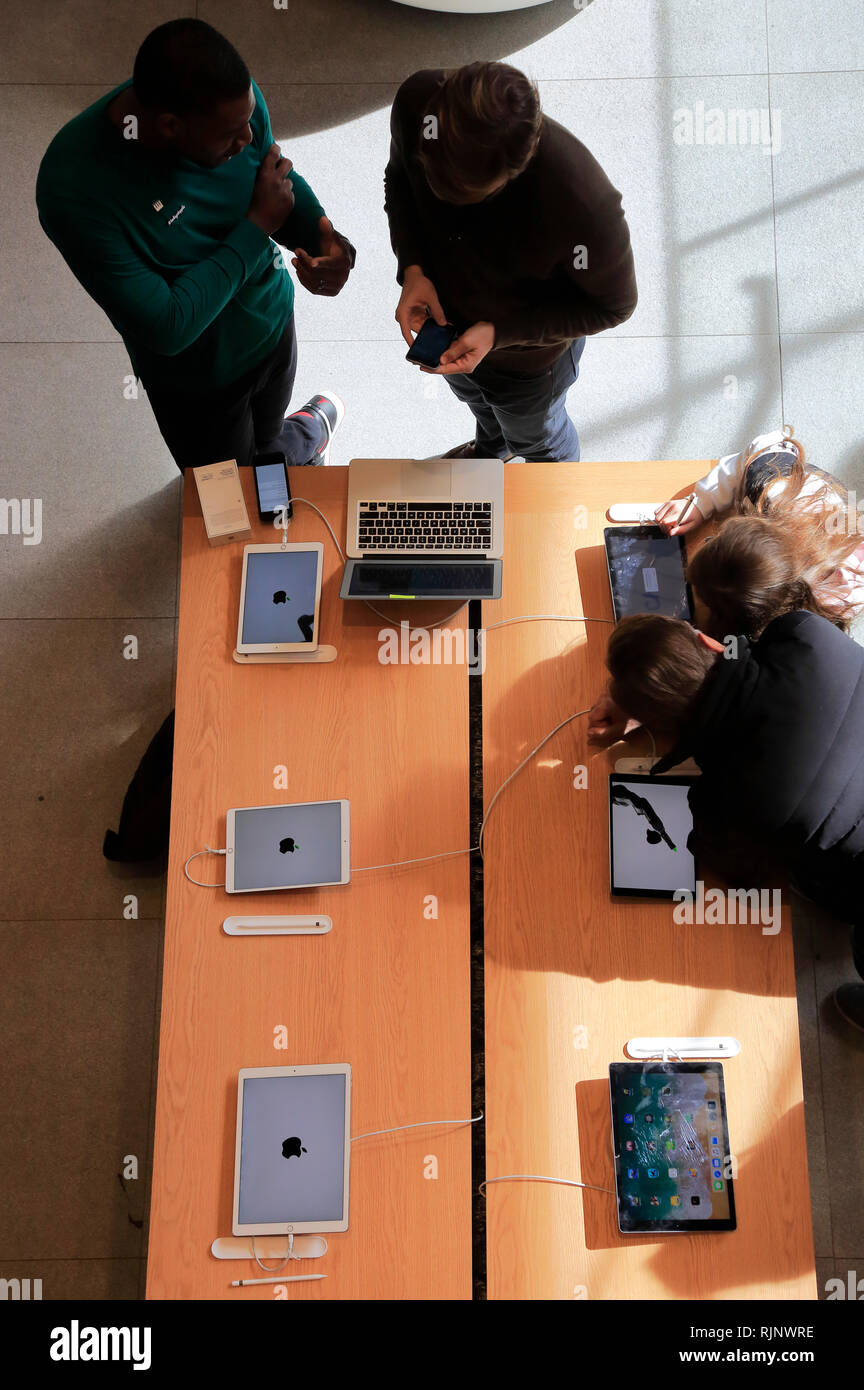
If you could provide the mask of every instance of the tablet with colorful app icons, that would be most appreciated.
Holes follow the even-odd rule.
[[[619,1228],[623,1233],[727,1231],[736,1229],[733,1183],[733,1161],[729,1144],[722,1063],[711,1062],[691,1063],[631,1062],[611,1064],[609,1070]]]

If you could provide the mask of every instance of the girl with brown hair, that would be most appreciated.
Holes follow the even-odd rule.
[[[714,469],[694,486],[692,499],[674,499],[657,510],[657,520],[669,534],[687,533],[715,513],[732,512],[690,562],[689,575],[695,598],[710,614],[703,625],[716,636],[742,632],[756,639],[772,619],[795,609],[807,609],[847,630],[852,619],[864,608],[864,546],[858,533],[858,518],[842,484],[821,470],[805,467],[803,448],[788,426],[782,431],[756,438],[747,451],[720,459]]]

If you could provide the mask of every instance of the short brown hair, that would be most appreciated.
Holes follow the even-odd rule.
[[[607,664],[611,677],[609,693],[620,709],[654,732],[677,735],[686,723],[717,656],[708,649],[692,626],[685,621],[655,614],[639,614],[622,620],[613,631],[607,650]]]
[[[847,626],[852,609],[838,590],[829,598],[819,586],[836,571],[846,553],[857,544],[856,538],[833,540],[827,534],[822,516],[802,508],[786,514],[782,522],[774,519],[774,505],[768,515],[753,514],[728,518],[698,552],[688,566],[688,576],[695,593],[711,614],[705,629],[716,638],[742,633],[755,641],[772,620],[794,610],[808,610],[843,627]]]
[[[426,108],[419,146],[419,158],[432,192],[443,201],[458,203],[466,196],[482,194],[505,177],[509,180],[522,172],[533,157],[539,139],[542,115],[538,90],[522,72],[504,63],[474,62],[448,73]],[[434,117],[434,125],[429,125],[428,117]]]

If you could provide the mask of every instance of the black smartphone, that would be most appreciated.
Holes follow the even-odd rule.
[[[439,366],[441,357],[457,336],[457,328],[451,324],[440,325],[430,316],[418,332],[412,345],[406,355],[407,361],[434,368]]]
[[[254,464],[254,472],[259,515],[262,523],[273,524],[275,516],[285,510],[288,520],[292,517],[291,497],[285,456],[279,453],[257,455]]]

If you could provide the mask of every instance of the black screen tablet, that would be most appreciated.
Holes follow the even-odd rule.
[[[609,1065],[619,1229],[624,1233],[678,1233],[734,1230],[736,1226],[732,1173],[722,1064],[714,1062],[674,1063],[630,1062]]]
[[[692,604],[685,574],[687,554],[682,536],[667,536],[661,527],[648,525],[607,527],[603,531],[615,621],[639,613],[651,613],[692,621]]]
[[[696,892],[696,865],[686,842],[694,825],[687,795],[694,778],[685,776],[653,777],[643,774],[611,774],[609,785],[610,807],[610,886],[612,895],[672,898],[676,891]]]

